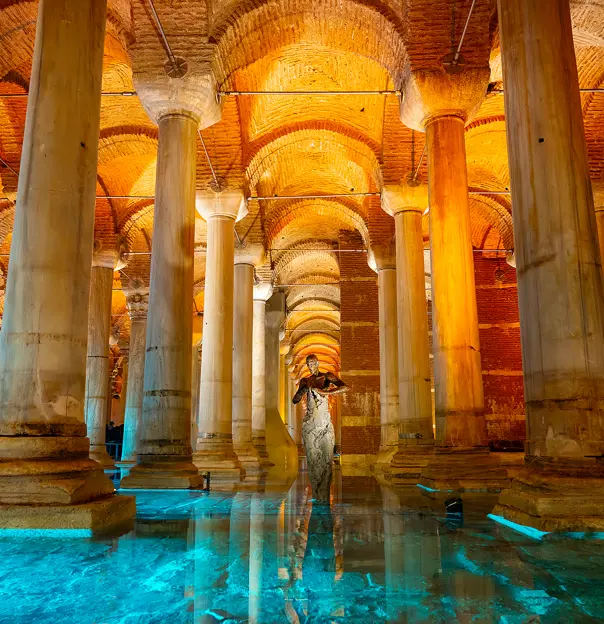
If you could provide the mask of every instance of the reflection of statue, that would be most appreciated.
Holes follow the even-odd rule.
[[[309,475],[314,496],[318,502],[329,502],[330,489],[335,439],[334,431],[329,411],[328,396],[348,391],[348,386],[333,374],[320,372],[318,358],[314,355],[309,355],[305,361],[311,373],[309,377],[303,378],[293,399],[295,405],[306,395],[306,412],[302,427],[302,435],[307,458]]]

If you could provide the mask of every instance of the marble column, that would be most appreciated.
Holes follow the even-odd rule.
[[[292,345],[286,335],[282,339],[280,336],[279,351],[279,407],[279,412],[284,423],[290,432],[288,415],[289,403],[287,399],[288,385],[288,373],[286,361],[287,354],[288,354]]]
[[[189,112],[167,114],[159,120],[159,137],[148,319],[147,325],[143,404],[143,418],[138,463],[122,481],[123,488],[166,488],[185,489],[201,487],[202,480],[192,460],[191,437],[191,369],[192,313],[184,313],[192,309],[193,287],[193,260],[195,217],[195,189],[196,139],[199,120]]]
[[[0,346],[0,527],[79,529],[96,531],[131,520],[135,512],[134,498],[114,496],[114,488],[99,463],[90,458],[84,411],[88,308],[92,254],[104,34],[107,2],[83,3],[79,0],[40,0],[19,180]]]
[[[395,219],[397,294],[398,382],[400,415],[398,449],[390,464],[389,477],[394,484],[416,484],[433,451],[434,442],[429,355],[430,351],[428,325],[422,219],[423,212],[428,206],[427,185],[413,182],[402,185],[385,187],[382,193],[382,208]]]
[[[273,289],[271,283],[259,283],[254,286],[253,303],[253,343],[252,366],[252,428],[253,442],[265,466],[271,465],[266,448],[266,318],[266,303],[272,295]]]
[[[213,488],[230,489],[242,480],[245,474],[233,446],[232,423],[233,376],[233,330],[234,230],[236,220],[247,214],[243,194],[239,191],[226,190],[219,193],[210,192],[198,195],[197,207],[207,224],[207,244],[204,304],[203,353],[200,384],[197,441],[194,457],[195,465],[202,471],[210,471]]]
[[[262,462],[257,449],[253,444],[252,433],[252,362],[253,340],[253,304],[254,264],[247,262],[237,262],[235,266],[234,293],[233,338],[233,396],[232,400],[233,420],[232,430],[235,451],[246,472],[246,480],[257,478],[262,471]]]
[[[506,0],[499,3],[505,87],[505,106],[512,195],[527,422],[525,467],[509,489],[501,494],[495,513],[515,522],[547,531],[604,531],[604,389],[604,300],[601,263],[582,116],[569,1]]]
[[[401,102],[401,120],[409,126],[426,133],[430,213],[430,235],[436,428],[435,452],[429,464],[423,468],[420,483],[437,490],[499,490],[508,484],[506,472],[489,453],[485,418],[471,231],[464,129],[467,122],[484,98],[490,75],[488,66],[477,66],[456,74],[445,71],[416,70],[409,79]]]
[[[398,387],[397,316],[396,260],[392,248],[384,245],[375,245],[370,250],[368,257],[370,267],[378,273],[378,299],[380,366],[380,421],[381,425],[380,448],[375,464],[371,467],[374,472],[381,474],[386,470],[398,448],[398,437],[400,416]]]
[[[88,332],[85,399],[84,414],[90,445],[90,457],[98,462],[105,468],[112,468],[115,464],[106,449],[106,427],[110,410],[109,340],[110,336],[113,277],[118,259],[117,254],[110,250],[94,252],[91,274],[89,301]]]
[[[135,464],[139,450],[142,427],[143,397],[144,391],[144,374],[147,318],[148,306],[148,289],[142,288],[126,290],[126,303],[131,325],[130,334],[128,364],[128,379],[124,425],[124,434],[122,452],[122,463]]]

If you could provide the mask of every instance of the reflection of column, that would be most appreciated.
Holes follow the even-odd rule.
[[[148,289],[134,289],[126,292],[127,297],[126,301],[131,323],[129,350],[128,380],[126,400],[126,407],[124,425],[124,435],[122,453],[122,462],[135,463],[139,449],[141,432],[144,383],[145,346],[146,336],[146,326],[148,306]]]
[[[114,461],[108,454],[105,446],[107,418],[110,404],[109,393],[110,389],[109,366],[109,337],[110,331],[113,276],[118,254],[110,250],[104,253],[100,252],[94,253],[91,275],[89,302],[88,333],[85,402],[84,414],[90,441],[90,457],[108,468],[114,467]]]
[[[604,525],[604,464],[599,460],[604,454],[604,296],[587,156],[569,6],[568,0],[552,0],[544,4],[534,0],[508,0],[498,3],[506,87],[505,105],[512,193],[527,422],[526,468],[501,496],[498,512],[509,519],[547,531],[572,531],[601,530]]]
[[[98,463],[88,458],[89,447],[84,417],[88,301],[90,286],[104,35],[107,2],[83,3],[79,0],[40,0],[12,241],[0,346],[0,514],[2,527],[101,529],[108,525],[117,524],[135,515],[134,499],[113,496],[114,488]]]
[[[139,462],[122,481],[122,486],[130,488],[194,488],[201,485],[201,478],[191,460],[191,361],[192,327],[193,262],[195,216],[195,168],[198,119],[190,113],[164,115],[159,121],[159,137],[150,288],[144,379],[143,420]]]
[[[233,378],[233,295],[234,265],[234,230],[236,218],[245,215],[245,203],[241,192],[227,190],[220,193],[211,193],[198,196],[197,206],[207,224],[206,278],[205,282],[204,305],[203,352],[201,375],[197,441],[194,458],[196,467],[211,472],[214,487],[231,488],[245,476],[233,446],[232,423]]]
[[[262,575],[264,552],[264,511],[261,498],[259,494],[254,493],[250,505],[250,543],[249,566],[249,620],[250,624],[258,624],[261,620],[262,596]]]
[[[266,353],[265,349],[266,335],[266,303],[272,294],[272,285],[268,283],[262,283],[254,286],[253,317],[253,343],[252,380],[252,427],[253,441],[265,465],[270,465],[266,448]]]
[[[382,194],[382,208],[395,219],[397,291],[398,346],[400,431],[398,450],[391,463],[390,474],[394,483],[417,483],[422,469],[433,450],[434,437],[432,423],[431,388],[430,377],[428,319],[426,301],[424,256],[422,226],[422,213],[428,205],[427,186],[408,184],[404,186],[390,186],[385,188]]]
[[[234,447],[239,459],[246,471],[246,479],[258,476],[262,468],[261,458],[252,440],[252,362],[253,340],[253,297],[254,265],[246,262],[235,263],[233,334],[233,396],[232,400],[233,418],[233,435]]]
[[[420,483],[438,489],[455,490],[488,488],[496,490],[507,485],[507,473],[488,452],[486,432],[474,273],[464,129],[466,122],[483,100],[490,73],[487,65],[468,68],[458,74],[422,69],[413,72],[405,86],[405,95],[401,104],[401,119],[412,127],[426,132],[427,155],[429,178],[431,269],[436,422],[436,438],[435,453],[422,472]]]
[[[398,379],[396,284],[395,259],[390,248],[375,245],[369,254],[371,267],[377,271],[378,277],[379,338],[380,348],[380,408],[381,436],[380,451],[372,469],[380,473],[387,469],[398,447],[398,433],[400,416],[399,412]]]
[[[201,376],[202,342],[202,339],[199,342],[193,345],[192,354],[192,360],[191,364],[192,376],[191,390],[192,394],[192,411],[191,426],[191,439],[195,442],[197,439],[197,415],[199,411],[199,392]]]

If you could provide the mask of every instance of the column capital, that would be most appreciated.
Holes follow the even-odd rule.
[[[198,212],[206,222],[210,219],[214,217],[232,218],[236,221],[243,219],[247,214],[247,207],[243,193],[239,190],[226,189],[219,192],[215,192],[211,190],[196,193],[196,208]]]
[[[125,249],[121,243],[116,247],[105,247],[100,240],[95,240],[93,250],[92,267],[99,267],[111,269],[115,271],[125,267],[126,263],[124,259]]]
[[[264,246],[260,244],[251,243],[246,241],[241,247],[235,245],[235,264],[249,264],[255,267],[261,266],[266,260],[266,252]]]
[[[485,97],[490,77],[490,67],[486,67],[465,68],[459,73],[448,73],[444,69],[434,69],[416,70],[412,72],[404,85],[400,108],[400,119],[407,127],[423,132],[432,119],[445,116],[459,117],[465,124],[474,116]]]
[[[261,282],[254,285],[253,290],[253,299],[256,301],[260,301],[267,302],[273,294],[273,285],[269,282]]]
[[[283,338],[281,338],[281,332],[280,335],[280,344],[279,349],[280,355],[285,356],[288,354],[291,348],[291,343],[285,332],[285,330],[283,330],[285,334]]]
[[[393,217],[402,212],[418,212],[423,213],[429,206],[428,188],[426,184],[418,181],[413,182],[407,181],[398,185],[385,185],[382,189],[381,200],[382,209],[388,214]]]
[[[392,269],[396,269],[396,254],[394,245],[384,244],[375,244],[368,249],[367,260],[370,268],[377,273],[382,270]]]
[[[127,308],[131,321],[146,319],[148,310],[149,296],[149,288],[137,288],[134,290],[125,290]]]

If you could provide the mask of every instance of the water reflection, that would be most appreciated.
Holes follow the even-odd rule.
[[[397,493],[370,480],[346,478],[335,472],[331,505],[313,505],[310,489],[303,476],[287,491],[234,493],[150,492],[138,494],[138,518],[133,532],[115,539],[89,540],[23,533],[18,537],[0,532],[0,623],[52,622],[124,624],[247,622],[492,622],[511,624],[530,622],[599,622],[604,601],[604,542],[558,538],[537,542],[485,519],[490,502],[478,496],[464,499],[464,522],[448,522],[442,500],[424,497],[416,488]]]

